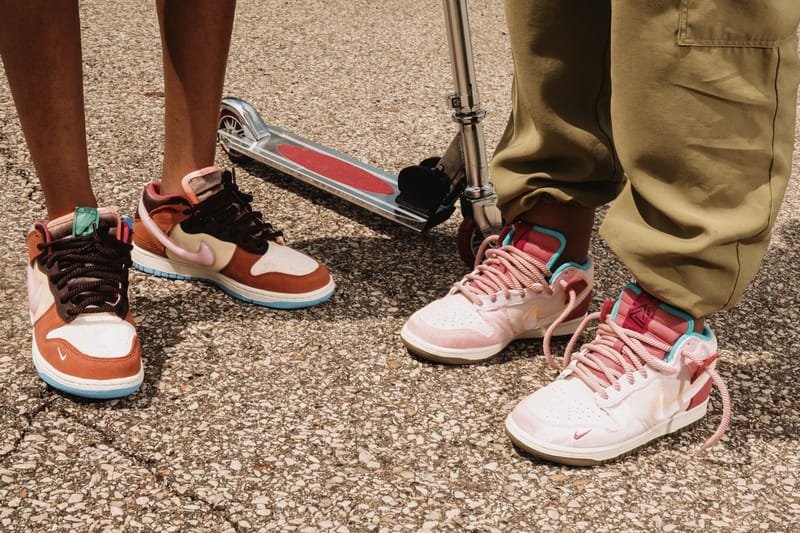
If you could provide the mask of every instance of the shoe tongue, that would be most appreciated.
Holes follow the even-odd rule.
[[[512,225],[505,226],[501,232],[498,241],[501,246],[512,246],[539,260],[545,268],[549,270],[563,248],[564,238],[558,232],[529,224],[524,222],[517,222]],[[508,276],[508,269],[499,262],[494,262],[492,268],[496,271]],[[542,276],[546,279],[550,277],[546,272],[542,272]],[[489,293],[490,289],[484,288],[479,292]]]
[[[47,223],[47,228],[49,235],[49,240],[52,241],[64,238],[90,236],[101,227],[108,228],[109,233],[126,242],[130,239],[130,225],[112,208],[77,207],[73,213],[54,219]]]
[[[215,167],[207,167],[207,168],[191,173],[184,177],[182,181],[183,188],[192,204],[196,204],[201,203],[214,195],[223,189],[222,171]]]
[[[54,219],[44,224],[37,224],[45,242],[49,243],[63,239],[72,239],[82,237],[90,237],[98,231],[105,232],[110,236],[127,244],[131,243],[133,221],[126,217],[120,217],[115,209],[107,207],[98,208],[92,207],[76,207],[74,212]],[[72,278],[67,282],[71,285],[91,282],[95,279],[88,270],[84,276]],[[86,255],[86,267],[91,267],[92,263],[91,255]],[[98,308],[98,305],[89,305],[86,309]],[[116,302],[108,302],[114,306]]]
[[[564,245],[564,239],[559,232],[522,222],[518,222],[506,227],[500,237],[500,243],[508,244],[536,258],[549,268],[552,263],[559,257]]]
[[[663,304],[658,300],[635,285],[630,285],[623,290],[616,304],[614,322],[626,329],[641,333],[647,333],[661,340],[670,345],[674,344],[678,338],[689,331],[690,326],[688,317],[682,316],[676,311]]]
[[[690,330],[690,324],[687,317],[680,316],[679,312],[670,308],[635,285],[630,285],[623,290],[611,309],[609,300],[601,312],[601,321],[610,313],[615,323],[625,329],[657,338],[669,346],[673,346],[679,338]],[[642,343],[646,350],[656,358],[662,360],[666,357],[668,352],[659,349],[646,343]],[[596,358],[604,362],[608,367],[613,368],[621,372],[624,368],[615,361],[600,354],[595,354]],[[605,375],[598,370],[585,367],[603,382],[607,381]],[[624,345],[622,339],[615,339],[614,350],[621,353]]]
[[[100,225],[100,214],[96,208],[82,207],[77,207],[73,213],[72,228],[71,236],[75,237],[84,236],[88,236],[97,231]]]

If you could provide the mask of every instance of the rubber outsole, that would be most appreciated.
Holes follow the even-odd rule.
[[[253,289],[254,293],[258,291],[264,293],[262,299],[255,298],[244,294],[244,290],[235,290],[235,286],[240,284],[220,274],[220,279],[205,276],[191,271],[200,270],[192,265],[184,264],[166,259],[134,246],[132,253],[133,265],[136,269],[148,274],[168,279],[178,280],[195,281],[215,286],[227,294],[241,301],[259,306],[278,309],[296,309],[314,306],[326,301],[332,296],[335,290],[335,284],[332,279],[325,287],[309,292],[307,298],[295,294],[285,295],[278,293],[265,294],[269,291],[261,291]],[[160,266],[153,266],[156,262]],[[146,265],[144,261],[151,263]]]

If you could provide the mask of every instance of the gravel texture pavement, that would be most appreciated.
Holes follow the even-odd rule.
[[[466,271],[455,250],[459,214],[422,236],[263,166],[251,164],[236,169],[241,187],[255,195],[254,205],[287,234],[292,245],[323,260],[339,285],[331,301],[308,310],[276,311],[243,304],[208,286],[132,274],[131,298],[147,368],[142,390],[126,399],[102,402],[77,401],[48,389],[32,370],[25,286],[25,234],[33,221],[44,217],[43,199],[18,123],[5,78],[0,76],[0,164],[3,172],[0,268],[0,532],[125,531],[234,532],[263,531],[507,531],[530,532],[674,531],[787,532],[800,530],[799,375],[800,194],[794,177],[765,264],[740,307],[717,315],[712,323],[724,350],[719,368],[731,391],[735,413],[727,436],[703,458],[694,453],[719,423],[721,406],[715,392],[709,416],[693,427],[648,446],[632,456],[595,468],[568,468],[538,461],[516,450],[503,433],[503,419],[521,397],[552,380],[538,341],[518,341],[489,364],[454,368],[426,363],[410,356],[399,340],[399,328],[414,310],[445,293]],[[443,150],[455,132],[443,98],[452,88],[440,2],[249,0],[239,3],[225,93],[248,100],[270,122],[393,172]],[[158,31],[152,2],[81,1],[90,161],[98,200],[132,215],[142,185],[160,173],[163,99]],[[489,150],[495,147],[509,109],[511,62],[501,2],[478,0],[469,3],[480,92],[489,114],[485,124]],[[628,275],[598,239],[592,245],[598,273],[595,308],[628,280]]]

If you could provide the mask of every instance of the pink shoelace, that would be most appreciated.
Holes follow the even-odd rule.
[[[522,293],[526,290],[533,290],[539,292],[552,290],[546,279],[551,273],[542,261],[510,245],[503,246],[499,248],[492,247],[500,237],[494,234],[483,241],[476,255],[474,270],[453,286],[475,305],[481,305],[480,295],[488,295],[493,303],[496,299],[496,294],[500,291],[507,299],[513,291],[517,291]]]
[[[619,381],[626,378],[629,383],[633,383],[635,372],[646,378],[650,369],[669,375],[675,375],[679,370],[670,367],[647,350],[645,344],[667,353],[672,347],[651,335],[639,333],[620,326],[602,312],[597,312],[587,315],[573,335],[566,347],[560,369],[551,352],[550,343],[553,331],[571,313],[575,306],[575,300],[572,296],[566,308],[562,313],[549,327],[543,340],[544,353],[549,366],[558,371],[565,369],[575,360],[574,375],[603,398],[608,398],[606,391],[609,385],[620,391]],[[727,386],[712,364],[717,359],[717,354],[711,357],[700,359],[684,351],[683,356],[691,365],[692,370],[706,373],[720,392],[723,407],[722,419],[714,434],[701,446],[699,453],[703,453],[716,444],[724,434],[729,425],[731,416],[731,403]],[[595,339],[591,342],[584,344],[579,352],[573,352],[575,345],[589,322],[595,320],[600,320]],[[622,349],[617,349],[618,341],[622,341]],[[619,368],[609,365],[608,361],[613,361]]]

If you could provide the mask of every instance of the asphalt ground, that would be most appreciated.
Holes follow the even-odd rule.
[[[488,364],[466,367],[434,365],[410,357],[397,333],[410,313],[441,295],[466,272],[454,245],[460,214],[422,236],[261,165],[237,168],[240,186],[255,195],[254,205],[287,234],[291,244],[326,263],[339,286],[331,301],[308,310],[276,311],[244,304],[211,287],[132,274],[131,298],[147,370],[141,391],[124,400],[84,402],[53,392],[36,375],[30,360],[30,326],[26,310],[24,237],[33,221],[44,217],[43,201],[4,77],[0,77],[0,163],[3,171],[0,266],[0,530],[9,532],[50,531],[593,531],[797,531],[800,523],[798,380],[798,301],[800,214],[797,178],[793,178],[763,267],[740,307],[716,315],[712,322],[723,350],[719,368],[731,391],[735,415],[723,441],[702,458],[694,452],[719,424],[721,405],[714,392],[709,416],[689,429],[660,440],[623,459],[594,468],[564,467],[535,460],[514,448],[503,433],[503,419],[520,398],[552,380],[538,341],[519,341]],[[267,121],[393,172],[443,150],[455,132],[443,98],[452,89],[440,2],[250,0],[239,4],[225,92],[251,102]],[[159,174],[162,139],[161,61],[155,13],[150,2],[82,1],[87,112],[91,169],[99,202],[132,214],[142,185]],[[489,150],[495,147],[508,113],[511,63],[501,3],[482,0],[469,2],[479,86],[488,115],[485,126]],[[598,273],[595,308],[628,281],[628,274],[597,238],[592,246]]]

